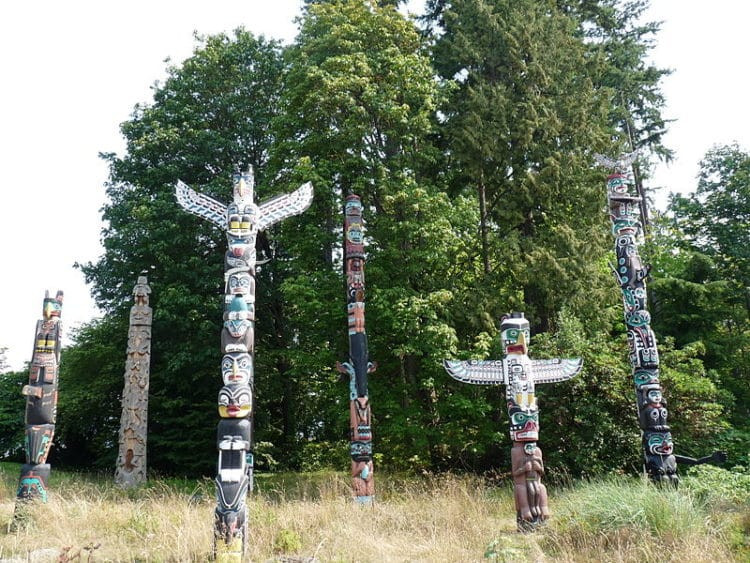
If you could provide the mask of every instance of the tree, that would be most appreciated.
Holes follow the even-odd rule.
[[[583,315],[594,294],[591,289],[604,287],[598,264],[606,249],[601,180],[591,171],[589,150],[607,150],[611,131],[606,120],[606,96],[595,88],[596,61],[588,58],[585,44],[575,35],[576,21],[560,12],[552,2],[458,0],[444,3],[439,19],[442,30],[435,42],[435,64],[441,76],[452,85],[452,96],[441,108],[445,143],[454,191],[475,193],[480,215],[478,254],[482,255],[484,275],[494,280],[489,284],[508,293],[513,285],[520,295],[509,305],[526,310],[535,330],[549,330],[558,309],[567,304]]]
[[[10,371],[0,374],[0,457],[17,461],[23,461],[24,445],[24,418],[26,399],[21,393],[22,386],[28,382],[28,373],[24,371]]]
[[[274,193],[265,169],[273,139],[270,124],[277,112],[284,67],[279,44],[238,29],[231,37],[223,34],[200,39],[193,55],[179,66],[170,66],[165,84],[155,86],[153,104],[136,107],[131,118],[120,126],[127,143],[125,155],[102,154],[111,167],[107,190],[109,200],[102,212],[107,225],[102,234],[105,253],[97,262],[80,265],[99,305],[107,314],[107,320],[90,326],[80,336],[81,342],[69,362],[70,378],[76,365],[77,388],[66,392],[85,401],[95,374],[97,387],[107,387],[114,412],[120,412],[116,402],[121,391],[130,290],[139,271],[149,271],[154,313],[149,428],[149,459],[154,469],[187,472],[211,472],[215,452],[216,398],[220,385],[219,354],[224,235],[181,210],[174,199],[174,184],[179,178],[224,202],[230,198],[231,174],[236,167],[254,166],[258,186],[255,192],[261,201]],[[101,445],[94,439],[105,427],[87,428],[77,423],[67,428],[83,440],[92,442],[93,455],[100,460],[113,458],[117,418],[112,416],[110,440]],[[259,303],[258,317],[267,317],[267,303]],[[84,344],[101,344],[92,348]]]
[[[343,195],[357,192],[363,199],[367,238],[368,322],[371,358],[380,364],[370,383],[375,423],[376,451],[400,463],[416,455],[429,464],[438,435],[434,378],[443,371],[437,359],[446,356],[453,340],[446,309],[453,297],[450,282],[460,276],[454,262],[464,254],[458,232],[467,225],[467,206],[454,204],[437,189],[429,171],[438,155],[431,144],[432,118],[440,95],[417,28],[391,7],[359,0],[310,4],[305,12],[297,40],[288,53],[290,69],[284,94],[284,117],[279,121],[277,153],[278,169],[312,177],[317,192],[311,209],[299,219],[303,229],[285,236],[285,245],[298,256],[284,285],[284,303],[299,312],[295,329],[300,355],[298,382],[305,372],[314,374],[313,387],[294,386],[296,390],[306,389],[319,404],[329,404],[332,411],[309,437],[334,441],[346,429],[346,386],[331,386],[333,364],[346,356],[343,283],[341,279],[340,246]],[[315,420],[307,420],[302,427],[314,428]]]
[[[665,303],[682,300],[676,319],[688,320],[692,326],[701,330],[692,332],[705,348],[705,365],[715,373],[717,382],[724,392],[723,401],[729,414],[729,421],[737,428],[728,446],[746,458],[750,432],[747,422],[750,416],[750,317],[750,233],[750,155],[736,144],[712,147],[701,162],[697,190],[691,195],[672,195],[668,211],[672,217],[669,223],[678,255],[683,258],[683,269],[672,267],[673,285],[657,297]],[[664,330],[674,334],[676,326],[668,326]]]

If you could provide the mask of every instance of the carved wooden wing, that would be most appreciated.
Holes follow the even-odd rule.
[[[265,202],[259,206],[259,216],[257,224],[259,230],[263,230],[280,221],[289,217],[302,213],[310,206],[313,196],[313,187],[311,183],[307,182],[293,192],[277,196]]]
[[[535,383],[551,383],[565,381],[575,376],[581,371],[583,363],[582,359],[578,358],[572,359],[531,360],[533,379]]]
[[[503,370],[503,360],[477,360],[457,361],[444,360],[443,364],[446,370],[453,378],[466,383],[476,384],[497,385],[505,384],[506,382]]]
[[[175,190],[176,198],[179,204],[187,211],[210,221],[223,230],[227,229],[226,216],[227,206],[208,196],[195,191],[184,183],[178,180]]]
[[[638,151],[637,150],[630,153],[622,154],[619,158],[615,159],[609,157],[598,153],[594,154],[594,158],[598,164],[604,167],[613,169],[619,172],[625,172],[636,159],[638,155]]]

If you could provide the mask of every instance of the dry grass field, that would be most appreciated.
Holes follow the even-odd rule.
[[[251,536],[248,561],[325,562],[619,561],[626,562],[750,562],[750,475],[740,476],[740,493],[729,472],[708,473],[720,486],[706,486],[704,479],[691,485],[689,476],[680,492],[658,490],[631,477],[550,488],[553,521],[538,534],[517,534],[510,485],[490,484],[477,477],[446,475],[397,479],[379,472],[377,503],[369,509],[353,505],[349,499],[349,483],[343,474],[332,473],[261,475],[256,482],[256,490],[248,501]],[[53,469],[49,504],[32,506],[18,530],[12,531],[5,525],[0,533],[0,561],[208,561],[210,552],[214,501],[212,481],[157,480],[136,491],[119,491],[109,479],[58,472]],[[13,514],[18,465],[0,463],[0,522],[9,523]]]

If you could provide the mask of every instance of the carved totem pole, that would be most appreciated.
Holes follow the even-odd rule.
[[[546,520],[550,514],[548,506],[546,488],[541,481],[544,470],[542,453],[537,444],[539,433],[539,414],[535,394],[535,383],[553,383],[567,380],[579,373],[582,367],[582,359],[566,359],[532,360],[528,357],[528,344],[530,340],[529,324],[523,313],[515,312],[501,320],[501,338],[507,356],[501,360],[444,361],[445,368],[453,378],[466,383],[492,385],[506,385],[506,395],[510,425],[512,474],[514,482],[514,496],[519,531],[531,531]]]
[[[124,386],[122,398],[122,410],[119,437],[119,450],[115,478],[115,482],[124,487],[131,487],[146,482],[146,456],[148,407],[152,310],[149,306],[149,295],[151,291],[146,276],[140,275],[133,290],[135,302],[131,309]]]
[[[615,171],[607,177],[607,195],[615,247],[617,266],[612,268],[622,292],[627,337],[630,350],[629,355],[635,387],[639,424],[642,431],[642,447],[646,472],[654,483],[669,483],[676,487],[679,481],[676,464],[681,463],[692,465],[710,462],[722,462],[726,460],[726,452],[717,452],[699,459],[673,454],[673,442],[668,422],[667,403],[663,396],[659,376],[659,357],[655,335],[650,326],[651,318],[647,306],[647,295],[646,282],[650,268],[642,263],[638,246],[642,231],[641,197],[632,188],[627,172],[637,155],[635,151],[616,160],[600,155],[594,155],[599,164]]]
[[[374,489],[372,451],[371,414],[368,393],[368,374],[375,370],[376,364],[369,361],[367,338],[365,327],[365,283],[364,268],[365,262],[362,223],[362,205],[358,195],[348,195],[346,199],[344,211],[344,258],[346,281],[349,342],[349,362],[337,363],[337,369],[350,377],[350,453],[352,460],[351,468],[354,498],[359,504],[372,504],[374,496]]]
[[[43,318],[37,322],[29,378],[29,384],[23,387],[22,392],[27,398],[25,414],[25,443],[26,463],[22,465],[17,497],[19,502],[40,498],[43,502],[47,502],[47,485],[50,473],[50,465],[45,463],[52,443],[55,428],[58,381],[58,371],[60,356],[62,329],[60,318],[63,300],[63,291],[58,291],[55,298],[50,298],[47,291],[43,302]]]
[[[224,326],[221,335],[222,358],[221,369],[224,385],[218,394],[218,408],[221,419],[217,427],[218,467],[216,480],[217,506],[215,510],[214,553],[217,561],[241,561],[247,541],[246,496],[253,486],[252,421],[253,410],[256,237],[257,233],[284,219],[301,213],[309,207],[313,194],[312,185],[308,182],[293,192],[275,197],[259,206],[254,203],[254,179],[251,169],[245,173],[233,175],[233,201],[227,206],[203,194],[197,193],[182,182],[177,183],[176,196],[180,205],[188,211],[210,221],[226,232],[228,244],[225,260]]]

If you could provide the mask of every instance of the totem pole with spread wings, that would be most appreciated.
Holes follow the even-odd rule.
[[[221,370],[224,385],[218,394],[218,408],[221,419],[217,428],[218,468],[216,480],[217,506],[215,510],[214,555],[217,561],[242,561],[248,536],[246,496],[253,486],[253,439],[254,345],[256,242],[257,233],[284,219],[301,213],[309,207],[313,196],[313,186],[308,182],[293,192],[275,197],[258,206],[253,201],[254,178],[251,169],[243,174],[233,174],[233,202],[225,205],[178,182],[176,188],[176,196],[180,205],[188,211],[210,221],[225,232],[228,240],[228,250],[225,255],[225,275],[224,320],[221,338],[222,354]]]
[[[546,487],[541,481],[544,469],[541,449],[537,445],[539,434],[539,413],[535,395],[535,384],[566,381],[579,373],[582,367],[582,359],[565,359],[533,360],[528,357],[528,344],[530,340],[529,323],[519,311],[502,318],[500,332],[506,355],[502,360],[478,360],[458,361],[444,360],[444,367],[452,377],[465,383],[489,385],[505,385],[508,411],[510,422],[510,436],[513,443],[511,454],[512,473],[514,482],[514,497],[519,531],[531,531],[549,517]]]

